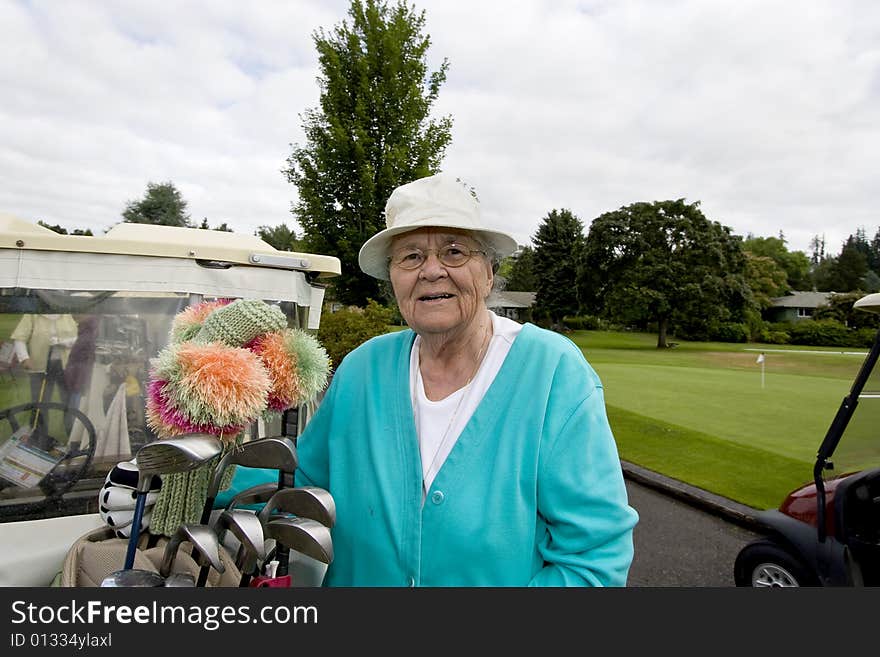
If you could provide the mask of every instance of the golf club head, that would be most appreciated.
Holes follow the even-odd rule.
[[[266,525],[266,536],[273,539],[288,549],[304,554],[325,564],[331,563],[333,559],[333,549],[330,531],[328,527],[313,519],[300,517],[295,518],[285,517],[269,521]]]
[[[336,518],[336,511],[335,502],[331,494],[323,488],[312,486],[302,486],[294,488],[286,488],[277,490],[257,514],[264,525],[268,522],[275,511],[280,510],[298,517],[308,518],[319,522],[330,529],[334,526]]]
[[[179,572],[177,573],[173,573],[166,578],[165,577],[164,587],[171,587],[194,588],[196,585],[195,579],[192,574]]]
[[[168,439],[155,441],[144,446],[137,453],[135,460],[138,468],[137,497],[125,562],[124,569],[132,569],[144,511],[146,496],[151,487],[153,476],[159,474],[169,474],[189,471],[198,468],[220,454],[222,447],[221,441],[213,436],[199,433],[179,436]]]
[[[165,578],[158,573],[149,570],[137,569],[132,568],[113,572],[102,580],[100,587],[161,587],[165,585]]]
[[[192,544],[194,552],[201,557],[199,562],[205,562],[222,574],[226,569],[220,558],[220,549],[218,537],[214,530],[205,525],[190,523],[184,523],[178,529],[166,545],[159,573],[163,578],[167,578],[171,573],[171,569],[178,550],[182,541],[188,541]]]
[[[273,482],[272,483],[258,484],[241,491],[234,496],[229,502],[226,507],[227,510],[232,510],[240,506],[265,503],[278,491],[278,487],[277,483]]]
[[[298,467],[298,458],[295,444],[289,437],[265,437],[243,443],[227,452],[215,468],[208,492],[208,499],[216,497],[226,468],[231,465],[239,465],[256,468],[270,468],[292,473]]]
[[[254,513],[244,510],[224,510],[218,518],[215,526],[218,538],[222,544],[224,534],[228,530],[237,538],[246,551],[252,555],[251,560],[262,560],[266,557],[264,530],[261,521]]]
[[[139,450],[135,458],[139,473],[137,489],[139,493],[148,491],[152,476],[158,474],[169,474],[189,471],[198,468],[220,454],[222,447],[221,441],[216,437],[206,434],[187,434],[172,438],[155,441],[146,445]]]

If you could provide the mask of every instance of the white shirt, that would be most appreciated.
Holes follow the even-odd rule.
[[[500,369],[522,325],[510,319],[499,316],[489,310],[492,319],[493,333],[481,365],[470,383],[440,401],[431,401],[426,396],[419,366],[419,355],[420,337],[416,336],[411,353],[410,374],[412,403],[423,469],[423,498],[429,489],[436,475]]]

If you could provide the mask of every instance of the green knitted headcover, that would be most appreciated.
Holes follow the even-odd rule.
[[[211,311],[205,318],[197,333],[191,332],[186,336],[199,343],[221,342],[231,347],[242,347],[258,336],[266,333],[283,330],[287,327],[287,319],[281,309],[260,300],[248,299],[239,299]],[[188,472],[162,476],[162,487],[153,508],[149,532],[171,537],[182,523],[199,522],[207,495],[207,491],[219,456],[209,464]],[[222,479],[220,490],[230,487],[235,466],[227,468]],[[233,442],[227,439],[224,451],[234,449],[243,442],[240,434]]]
[[[233,347],[241,347],[263,333],[278,331],[287,327],[287,320],[283,312],[279,307],[268,304],[260,300],[246,299],[239,299],[213,311],[207,316],[194,340],[202,343],[218,341]]]
[[[150,534],[172,537],[182,523],[194,523],[200,521],[208,490],[209,484],[219,460],[230,450],[237,449],[241,442],[241,435],[233,443],[226,444],[221,454],[205,465],[189,472],[161,475],[162,486],[152,511],[149,527]],[[236,466],[232,465],[225,470],[220,484],[220,491],[228,488],[231,484]]]

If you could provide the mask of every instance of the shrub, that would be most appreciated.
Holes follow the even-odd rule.
[[[871,328],[860,328],[853,331],[855,346],[870,348],[873,344],[875,337],[877,334],[877,329]]]
[[[801,345],[826,346],[850,346],[853,339],[845,325],[836,320],[827,319],[823,320],[803,320],[794,324],[790,331],[790,340],[792,344]]]
[[[790,335],[788,331],[765,329],[760,334],[758,341],[769,344],[788,344],[790,341]]]
[[[590,315],[585,315],[583,316],[569,316],[563,317],[563,324],[567,329],[574,330],[603,330],[606,324],[598,317]]]
[[[750,335],[749,327],[743,323],[726,322],[713,327],[710,332],[710,339],[716,341],[735,343],[743,343],[748,342]]]
[[[366,308],[350,307],[331,313],[326,309],[322,312],[321,321],[317,336],[331,358],[333,370],[337,367],[348,353],[372,337],[386,333],[393,318],[393,310],[385,307],[370,299]]]

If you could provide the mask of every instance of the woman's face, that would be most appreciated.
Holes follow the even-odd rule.
[[[403,249],[416,248],[426,252],[427,258],[419,268],[407,270],[391,262],[389,273],[394,292],[401,314],[411,328],[419,335],[448,333],[469,325],[479,312],[485,309],[485,302],[493,283],[493,274],[488,258],[480,253],[473,254],[464,265],[457,267],[445,266],[438,258],[436,250],[453,243],[472,249],[483,249],[475,239],[465,232],[448,231],[444,229],[425,228],[403,234],[394,238],[389,252],[393,255]]]

